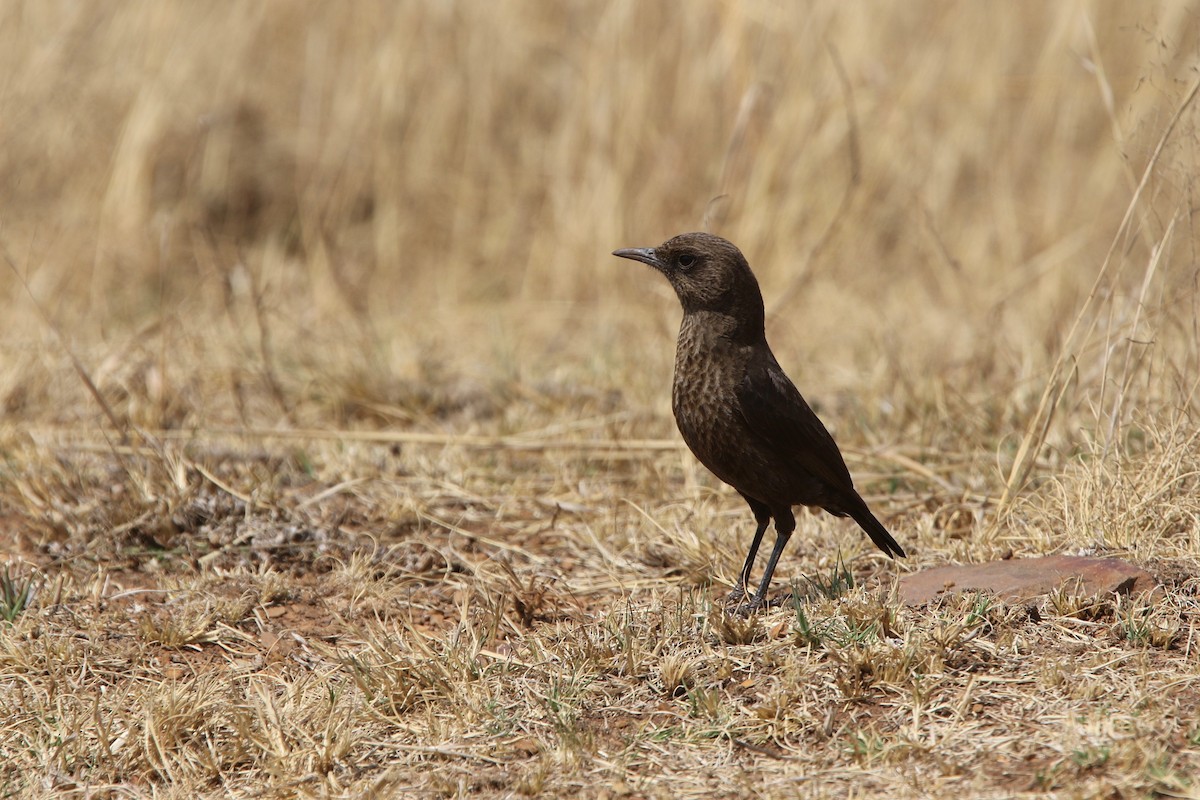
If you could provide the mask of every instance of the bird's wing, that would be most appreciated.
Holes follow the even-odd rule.
[[[782,462],[801,468],[839,494],[847,490],[854,494],[852,479],[835,441],[771,354],[758,358],[753,358],[736,392],[741,413],[751,433]]]

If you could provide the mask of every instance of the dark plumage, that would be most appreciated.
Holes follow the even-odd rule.
[[[738,605],[744,597],[761,540],[772,517],[778,536],[760,584],[746,611],[754,611],[763,602],[780,556],[795,527],[793,505],[817,506],[837,516],[851,516],[886,555],[903,557],[906,553],[874,516],[857,491],[835,441],[778,364],[765,338],[763,301],[758,283],[742,253],[729,241],[707,233],[685,233],[654,248],[616,250],[614,255],[647,263],[665,275],[679,297],[684,313],[677,344],[673,390],[673,410],[681,434],[694,455],[720,479],[734,487],[750,505],[758,527],[730,602]]]

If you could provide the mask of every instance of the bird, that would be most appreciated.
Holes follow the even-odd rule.
[[[680,435],[696,458],[719,479],[734,488],[747,502],[758,524],[745,562],[726,604],[748,617],[763,604],[781,555],[796,526],[792,509],[796,506],[819,507],[836,516],[852,518],[880,550],[892,557],[905,557],[905,551],[873,514],[857,490],[836,442],[780,366],[766,339],[764,303],[759,285],[743,253],[731,241],[702,231],[680,234],[655,247],[618,249],[612,255],[645,263],[667,277],[684,310],[677,341],[671,404]],[[777,534],[762,580],[748,604],[743,603],[762,538],[773,519]]]

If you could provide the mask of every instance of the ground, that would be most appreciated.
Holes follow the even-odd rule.
[[[492,4],[77,7],[16,3],[0,12],[0,95],[6,111],[0,146],[0,298],[0,792],[6,796],[263,797],[1200,797],[1200,459],[1195,422],[1200,355],[1196,246],[1197,22],[1191,3],[873,7],[822,1],[796,11],[769,4],[570,3],[550,8],[508,0]],[[781,362],[840,443],[857,486],[910,556],[886,559],[850,521],[802,511],[764,612],[744,620],[722,606],[755,527],[747,507],[692,459],[674,429],[668,395],[678,304],[659,275],[608,254],[706,226],[744,249],[767,297],[768,335]],[[1085,597],[1068,588],[1023,604],[968,592],[912,608],[896,598],[900,576],[938,565],[1060,553],[1119,556],[1151,571],[1161,587],[1154,595]]]

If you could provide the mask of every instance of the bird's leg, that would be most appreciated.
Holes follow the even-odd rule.
[[[758,589],[749,604],[748,613],[752,613],[760,607],[764,600],[768,590],[778,561],[795,527],[795,520],[790,509],[775,513],[775,525],[777,533],[777,538]]]
[[[733,607],[739,604],[745,595],[761,541],[770,522],[771,515],[768,507],[758,501],[742,495],[751,508],[757,523],[757,528],[742,569],[737,582],[727,600],[727,605]]]
[[[770,518],[768,517],[759,521],[755,535],[736,584],[729,596],[728,603],[732,605],[738,604],[746,594],[746,590],[749,584],[751,573],[761,541],[770,522]]]

